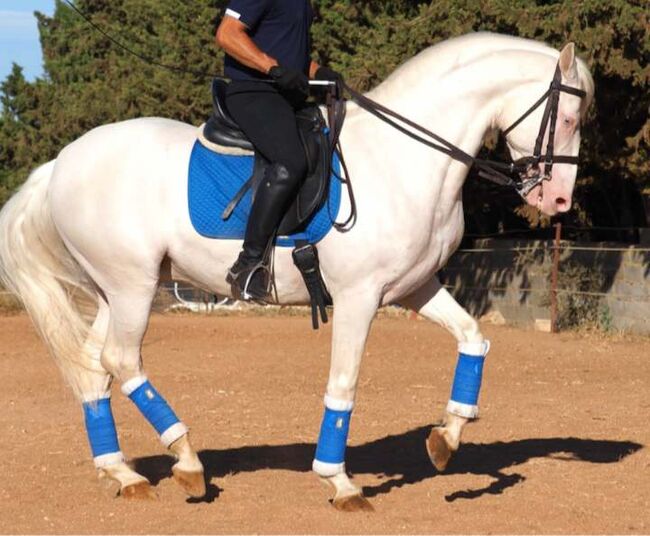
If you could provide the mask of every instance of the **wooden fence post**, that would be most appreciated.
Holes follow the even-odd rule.
[[[553,261],[551,277],[551,301],[550,305],[551,327],[551,333],[558,333],[558,314],[557,291],[560,255],[561,230],[562,224],[559,222],[555,224],[555,237],[553,251]]]

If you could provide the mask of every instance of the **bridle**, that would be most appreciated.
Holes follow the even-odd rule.
[[[561,72],[559,62],[556,67],[553,79],[548,89],[541,98],[537,101],[513,123],[502,132],[505,137],[527,118],[537,108],[546,100],[546,104],[543,114],[538,135],[535,143],[533,156],[521,158],[512,163],[512,172],[517,172],[522,179],[517,189],[523,198],[534,188],[545,180],[550,180],[554,163],[578,165],[578,156],[554,155],[554,141],[559,105],[560,92],[564,92],[582,98],[586,98],[586,91],[561,84]],[[542,154],[543,140],[548,127],[549,134],[546,146],[546,153]],[[544,171],[540,171],[539,164],[544,161]]]
[[[506,137],[542,104],[546,103],[534,149],[533,155],[520,158],[513,162],[508,163],[476,158],[429,130],[354,90],[344,83],[343,88],[359,106],[406,135],[425,145],[437,150],[466,165],[477,169],[479,176],[503,186],[513,187],[522,198],[526,197],[535,187],[550,179],[553,165],[558,164],[578,165],[578,157],[574,156],[554,154],[554,139],[561,91],[585,99],[586,91],[562,84],[560,67],[558,61],[553,78],[546,92],[529,108],[502,132]],[[544,154],[542,147],[547,128],[549,135]],[[539,169],[541,162],[545,163],[543,171]],[[405,125],[414,130],[409,130]]]

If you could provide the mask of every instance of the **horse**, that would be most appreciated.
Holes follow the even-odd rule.
[[[173,477],[189,496],[201,497],[206,491],[203,466],[191,444],[187,428],[146,376],[140,352],[154,297],[160,281],[183,280],[217,295],[230,295],[225,273],[241,247],[241,241],[206,239],[194,231],[187,212],[187,165],[197,134],[194,126],[163,118],[141,118],[98,127],[65,147],[56,159],[37,168],[0,212],[0,272],[3,285],[20,297],[65,378],[82,405],[96,471],[118,482],[123,497],[150,497],[156,494],[148,480],[128,466],[120,449],[110,408],[111,386],[115,379],[158,432],[161,440],[175,458]],[[441,423],[432,428],[425,445],[433,464],[441,472],[460,445],[463,427],[477,415],[482,369],[489,347],[476,320],[444,289],[436,275],[460,244],[464,229],[462,186],[469,172],[466,164],[410,139],[350,101],[341,138],[356,199],[357,219],[345,233],[332,229],[318,245],[322,275],[333,300],[331,363],[325,395],[325,408],[313,465],[314,473],[331,486],[335,508],[346,511],[373,510],[345,468],[345,448],[357,387],[361,359],[371,323],[380,306],[397,303],[446,328],[458,342],[459,355],[450,400]],[[520,159],[532,154],[540,123],[545,141],[575,160],[579,152],[581,123],[594,96],[593,78],[570,42],[560,52],[541,42],[489,33],[475,33],[440,42],[405,62],[367,96],[406,117],[416,119],[470,155],[476,156],[488,131],[504,130],[510,157]],[[548,215],[569,211],[577,172],[576,162],[560,161],[524,195],[525,201]],[[307,304],[310,297],[287,248],[276,248],[273,259],[277,304]],[[563,87],[576,90],[558,92],[557,112],[547,130],[543,110],[530,107],[547,89],[556,72]],[[351,200],[343,198],[338,215],[351,211]],[[532,171],[541,173],[545,162],[538,162]]]

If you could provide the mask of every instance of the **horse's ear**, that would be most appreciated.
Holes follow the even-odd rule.
[[[565,79],[570,80],[577,80],[578,76],[577,66],[575,54],[575,46],[573,42],[568,42],[563,48],[560,53],[559,64],[561,72]]]

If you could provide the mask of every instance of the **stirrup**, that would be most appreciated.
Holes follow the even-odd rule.
[[[250,267],[247,267],[236,273],[229,269],[227,280],[231,285],[231,290],[234,298],[240,300],[250,302],[254,302],[262,304],[266,304],[266,298],[270,295],[271,289],[271,274],[269,265],[263,260]],[[254,276],[260,270],[267,273],[260,277],[266,277],[266,285],[262,295],[256,292],[250,292],[250,286]],[[241,276],[247,272],[246,279],[243,286],[240,284]]]

